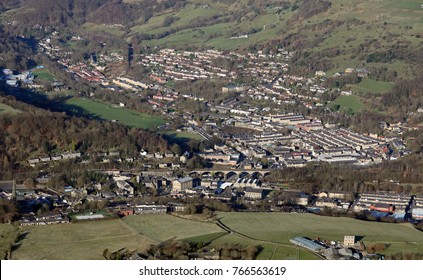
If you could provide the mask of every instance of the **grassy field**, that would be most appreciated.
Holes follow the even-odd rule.
[[[202,235],[191,237],[182,240],[189,242],[198,242],[196,243],[202,242],[203,244],[211,242],[227,234],[226,232],[217,232],[213,233]]]
[[[236,11],[242,8],[241,3],[246,4],[241,1],[226,4],[220,3],[211,3],[207,1],[196,0],[185,6],[180,11],[171,11],[153,16],[147,23],[134,26],[131,30],[131,36],[141,33],[155,35],[174,30],[178,31],[159,39],[144,40],[144,43],[149,46],[188,47],[192,46],[211,47],[217,48],[225,50],[229,50],[256,44],[258,42],[275,37],[276,31],[275,27],[283,28],[283,21],[279,21],[276,15],[276,9],[268,9],[266,14],[257,15],[251,12],[246,13],[244,17],[238,22],[227,22],[201,26],[194,28],[190,27],[197,19],[206,20],[212,18],[224,18],[230,15],[232,11]],[[256,33],[249,38],[245,39],[229,39],[233,37],[248,34],[250,34],[253,29]],[[172,16],[175,20],[170,26],[163,26],[164,18]]]
[[[36,79],[47,80],[47,81],[51,81],[55,80],[55,76],[50,73],[48,69],[44,68],[44,69],[39,68],[41,69],[35,69],[31,70],[32,73]]]
[[[111,121],[115,120],[127,126],[140,128],[147,129],[152,129],[157,127],[166,123],[166,120],[160,117],[141,113],[131,110],[124,108],[114,107],[109,104],[104,103],[84,98],[72,98],[66,101],[66,105],[78,107],[73,109],[81,109],[94,116],[98,118]],[[72,107],[66,109],[73,110]]]
[[[127,224],[141,234],[156,241],[163,241],[174,238],[177,239],[183,239],[215,233],[223,233],[224,231],[214,223],[199,222],[176,217],[169,215],[164,214],[160,215],[142,215],[125,217],[124,220]]]
[[[8,251],[10,251],[11,246],[14,242],[19,234],[19,229],[15,226],[8,224],[4,224],[0,223],[0,259],[4,259]]]
[[[24,227],[22,232],[29,231],[24,239],[18,243],[17,249],[12,252],[12,259],[33,259],[40,260],[44,259],[55,260],[60,260],[64,259],[71,260],[98,259],[103,259],[102,254],[107,247],[111,251],[115,251],[122,248],[126,248],[130,250],[143,249],[153,242],[147,239],[130,228],[120,220],[115,220],[86,222],[44,226],[34,226]]]
[[[174,238],[186,241],[209,243],[209,248],[214,248],[224,244],[238,244],[256,246],[260,247],[258,259],[312,259],[319,259],[311,253],[286,244],[275,244],[257,241],[233,234],[228,234],[215,224],[189,220],[168,215],[143,215],[126,217],[122,220],[93,221],[58,225],[42,226],[30,226],[22,228],[23,236],[12,253],[12,259],[55,259],[59,260],[64,259],[72,260],[83,259],[102,259],[102,253],[107,247],[111,252],[123,248],[131,250],[143,250],[150,244]],[[0,229],[2,236],[7,232],[18,229],[12,226],[2,225]]]
[[[115,26],[110,26],[98,24],[90,23],[85,23],[81,28],[86,32],[88,32],[96,34],[102,34],[116,36],[120,36],[124,35],[124,31],[121,27]]]
[[[282,244],[277,244],[258,241],[242,237],[238,235],[234,234],[226,234],[214,240],[209,247],[212,248],[221,246],[225,244],[238,244],[246,246],[257,246],[260,248],[257,257],[258,260],[298,260],[296,259],[305,260],[316,260],[321,258],[316,256],[312,253],[304,249],[298,248],[294,246]]]
[[[208,248],[215,248],[225,244],[236,244],[260,247],[257,259],[263,260],[292,259],[318,259],[318,257],[304,249],[298,248],[289,243],[289,239],[296,236],[303,236],[313,238],[319,237],[323,239],[341,241],[345,235],[351,235],[362,236],[364,244],[383,243],[389,246],[383,253],[389,255],[401,252],[423,252],[423,234],[408,224],[393,224],[361,221],[348,218],[338,218],[318,216],[310,214],[276,213],[228,213],[218,213],[219,220],[231,230],[229,234],[214,223],[189,220],[164,214],[158,215],[148,215],[130,216],[120,219],[74,223],[58,225],[40,226],[30,226],[22,228],[21,237],[12,253],[12,259],[102,259],[102,253],[107,247],[111,252],[123,248],[131,250],[144,250],[151,244],[171,239],[208,243]],[[14,241],[18,233],[18,228],[10,225],[0,225],[0,232],[1,240],[0,253],[4,254],[9,242]]]
[[[389,92],[393,87],[393,83],[378,81],[377,81],[370,79],[363,79],[360,83],[353,85],[351,85],[351,89],[356,92],[361,93],[375,93],[377,94]]]
[[[204,139],[199,134],[182,131],[180,132],[173,131],[165,133],[165,137],[169,142],[173,143],[177,143],[179,144],[187,142],[191,140],[203,141],[202,140]]]
[[[0,115],[5,114],[16,114],[20,112],[21,111],[17,110],[10,106],[2,103],[0,103]]]
[[[330,106],[333,110],[335,110],[339,107],[339,111],[344,111],[352,113],[355,113],[360,111],[364,108],[364,104],[361,101],[359,97],[354,95],[349,95],[351,96],[340,96],[331,103]]]
[[[140,32],[150,34],[159,34],[170,30],[171,29],[180,28],[188,25],[189,23],[198,18],[208,18],[213,16],[217,16],[224,13],[218,9],[211,7],[209,8],[197,7],[194,5],[189,4],[177,12],[172,12],[164,14],[158,15],[149,19],[149,21],[145,24],[136,26],[131,30],[135,32]],[[176,20],[169,26],[166,26],[163,24],[166,17],[172,17]]]
[[[220,213],[221,222],[230,229],[254,239],[274,242],[289,243],[289,239],[296,236],[303,236],[311,238],[318,237],[327,240],[341,241],[345,235],[350,235],[363,236],[362,242],[378,242],[392,244],[387,251],[388,254],[404,251],[410,251],[423,250],[423,234],[417,230],[410,224],[394,224],[370,222],[363,221],[347,218],[339,218],[319,216],[311,214],[271,213]]]

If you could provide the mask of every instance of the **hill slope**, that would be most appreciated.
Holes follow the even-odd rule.
[[[410,0],[401,1],[393,0],[358,0],[354,1],[340,0],[287,0],[283,1],[241,0],[234,1],[218,0],[211,2],[204,0],[187,0],[179,1],[161,0],[126,0],[122,1],[102,0],[89,1],[75,0],[58,1],[50,0],[23,0],[21,7],[17,7],[15,1],[6,1],[1,18],[3,22],[12,23],[17,26],[16,30],[22,32],[27,31],[35,26],[54,26],[64,29],[71,27],[86,36],[101,35],[108,39],[117,37],[143,45],[189,48],[198,48],[207,47],[223,49],[253,48],[258,46],[271,48],[284,47],[301,53],[296,59],[298,64],[316,69],[334,72],[343,70],[347,67],[386,67],[401,76],[408,76],[413,73],[411,66],[422,57],[423,13],[420,1]]]

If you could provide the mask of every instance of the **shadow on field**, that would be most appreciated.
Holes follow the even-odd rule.
[[[365,237],[366,236],[356,236],[356,242],[362,241]]]
[[[11,252],[12,252],[18,249],[22,246],[22,241],[24,241],[28,235],[29,233],[29,231],[25,231],[25,232],[20,233],[15,242],[11,247]]]
[[[31,89],[19,88],[13,88],[1,83],[0,86],[0,91],[8,96],[13,96],[17,100],[24,103],[29,104],[36,107],[55,112],[64,112],[68,114],[68,115],[82,117],[100,120],[104,120],[97,115],[91,113],[83,108],[78,106],[72,105],[66,103],[69,97],[58,97],[50,98],[46,95],[38,92]]]
[[[178,137],[176,133],[165,133],[167,134],[163,134],[163,138],[167,140],[171,145],[176,143],[177,144],[181,146],[181,147],[185,147],[187,144],[191,139],[187,137]]]

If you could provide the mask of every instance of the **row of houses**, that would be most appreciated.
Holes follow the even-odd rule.
[[[36,158],[32,158],[27,160],[29,164],[29,165],[33,167],[39,163],[46,163],[52,161],[58,161],[72,159],[76,159],[81,157],[81,153],[79,152],[66,152],[68,153],[63,153],[59,155],[51,156],[47,156]]]
[[[34,216],[30,216],[26,218],[22,218],[19,222],[20,226],[39,225],[61,224],[70,222],[70,219],[64,215],[60,213],[56,214],[47,214]]]
[[[389,147],[389,143],[385,140],[370,136],[360,134],[344,129],[323,129],[308,131],[300,130],[287,135],[280,132],[264,132],[252,135],[242,134],[234,135],[232,142],[236,149],[240,152],[249,157],[266,157],[275,163],[280,161],[287,167],[303,167],[309,162],[325,162],[337,164],[344,164],[367,165],[381,162],[383,159],[387,159],[392,151]],[[264,126],[260,126],[262,130]]]
[[[137,215],[150,214],[165,214],[168,212],[168,208],[166,205],[146,204],[142,204],[140,205],[135,205],[131,207],[125,207],[118,210],[117,211],[118,215],[123,216]]]
[[[173,49],[161,49],[156,52],[143,55],[140,64],[151,69],[153,78],[151,79],[160,79],[161,83],[165,80],[172,80],[176,81],[183,80],[210,79],[221,78],[236,79],[238,74],[235,70],[229,71],[220,66],[216,61],[223,60],[230,60],[238,62],[237,70],[242,70],[243,74],[261,78],[270,81],[273,76],[278,74],[281,68],[287,70],[287,64],[281,61],[290,57],[290,53],[283,50],[279,53],[275,55],[266,55],[258,53],[252,53],[242,54],[234,52],[226,53],[214,50],[198,51],[193,52],[189,51],[177,51]],[[246,89],[241,87],[236,89],[230,86],[228,87],[223,87],[222,91],[226,92],[233,91],[243,91]]]
[[[117,77],[117,78],[113,80],[113,83],[125,89],[127,89],[135,92],[143,89],[147,89],[151,87],[150,85],[142,82],[138,81],[125,77]]]
[[[28,164],[33,167],[34,167],[38,164],[71,159],[78,159],[83,157],[86,158],[90,157],[92,159],[100,160],[104,163],[110,162],[111,160],[115,160],[118,162],[134,162],[138,158],[134,156],[124,156],[123,158],[121,152],[117,151],[110,151],[108,152],[100,152],[89,154],[83,154],[79,152],[68,152],[57,155],[49,155],[38,157],[31,158],[27,160]],[[169,151],[164,153],[157,152],[155,153],[148,153],[147,151],[141,150],[139,154],[142,158],[149,159],[173,159],[177,156],[174,153]],[[159,168],[164,168],[171,167],[174,169],[182,167],[179,163],[159,163]],[[182,155],[179,159],[181,163],[182,162],[186,162],[186,156]]]

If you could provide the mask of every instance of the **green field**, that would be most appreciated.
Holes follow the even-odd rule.
[[[146,34],[156,35],[173,30],[177,31],[159,39],[144,40],[144,43],[149,46],[154,46],[156,45],[174,47],[189,47],[193,45],[204,47],[211,47],[228,50],[255,44],[259,41],[274,38],[277,30],[275,27],[283,28],[283,20],[285,17],[282,13],[280,22],[276,15],[276,9],[268,9],[265,14],[255,14],[251,12],[247,12],[244,17],[237,22],[226,22],[222,23],[218,22],[193,28],[192,24],[200,19],[203,21],[212,18],[224,18],[230,15],[234,11],[240,9],[240,1],[226,4],[220,3],[211,3],[208,1],[195,0],[186,5],[180,11],[171,11],[156,15],[149,19],[147,23],[134,26],[131,30],[131,36],[141,33]],[[169,26],[164,26],[163,24],[166,17],[172,17],[176,20]],[[247,39],[231,39],[229,38],[246,34],[252,35]],[[128,0],[128,2],[134,2],[134,0]],[[252,34],[253,29],[256,33]]]
[[[392,244],[386,253],[392,253],[404,251],[408,251],[412,252],[418,250],[423,251],[423,234],[408,223],[400,224],[393,224],[362,221],[349,218],[339,218],[320,216],[309,214],[275,213],[220,213],[219,215],[222,223],[229,228],[250,238],[260,240],[289,244],[289,239],[298,236],[302,236],[312,238],[320,238],[326,240],[342,241],[345,235],[354,235],[363,237],[362,241],[366,243],[371,242],[378,242]]]
[[[201,236],[207,234],[225,232],[219,227],[213,223],[193,221],[191,220],[175,217],[170,215],[163,214],[161,215],[138,215],[125,217],[124,221],[138,232],[143,235],[158,242],[170,239],[184,239],[192,237]]]
[[[172,131],[164,134],[165,139],[172,143],[182,144],[190,141],[191,140],[201,141],[204,140],[199,134],[182,131],[180,132]]]
[[[140,128],[147,129],[152,129],[157,127],[166,123],[165,119],[161,117],[148,115],[124,108],[114,107],[109,104],[104,103],[85,98],[72,98],[67,100],[65,104],[65,109],[73,111],[76,113],[81,109],[87,113],[97,118],[110,121],[115,120],[127,126]],[[75,106],[77,108],[72,108]]]
[[[234,234],[228,234],[215,224],[211,223],[201,222],[189,220],[168,215],[142,215],[140,216],[129,216],[124,218],[124,221],[140,233],[150,238],[159,242],[174,238],[195,242],[212,243],[207,247],[214,248],[224,244],[238,244],[256,246],[262,247],[257,259],[297,259],[298,249],[291,245],[268,243],[247,238]],[[313,254],[305,250],[299,249],[300,259],[320,259]],[[171,230],[168,228],[171,224]]]
[[[285,244],[280,244],[258,241],[247,238],[234,234],[227,234],[218,238],[212,242],[209,248],[217,247],[221,246],[225,244],[238,244],[246,246],[256,246],[260,248],[257,256],[257,260],[298,260],[296,259],[305,260],[316,260],[321,258],[308,251],[304,249],[289,245]]]
[[[363,237],[361,241],[368,245],[372,243],[383,243],[389,245],[383,253],[387,255],[395,254],[399,252],[411,252],[418,253],[423,251],[423,234],[410,224],[393,224],[361,221],[348,218],[339,218],[319,216],[311,214],[283,213],[245,213],[227,212],[217,214],[220,222],[232,232],[228,233],[213,222],[207,222],[195,221],[164,214],[131,216],[120,219],[84,222],[44,226],[28,226],[21,229],[22,234],[12,253],[12,259],[102,259],[102,253],[107,247],[111,252],[124,248],[131,250],[144,250],[151,244],[171,239],[199,242],[203,242],[209,248],[215,248],[227,244],[238,244],[248,246],[256,246],[260,249],[257,258],[261,260],[272,259],[319,259],[319,257],[308,251],[291,245],[288,239],[298,236],[328,240],[342,241],[345,235],[354,235]],[[11,242],[16,239],[18,229],[11,225],[2,224],[0,228],[1,243],[0,252],[4,254]]]
[[[385,93],[390,91],[393,87],[393,83],[378,81],[377,81],[370,79],[363,79],[360,83],[353,85],[351,85],[352,90],[359,93]]]
[[[333,101],[330,105],[330,107],[334,110],[345,111],[351,113],[356,113],[360,111],[364,108],[364,104],[361,101],[359,97],[354,95],[346,96],[341,95]]]
[[[127,226],[120,220],[116,219],[105,221],[96,221],[43,226],[32,226],[24,227],[22,231],[28,231],[27,235],[23,240],[19,242],[17,247],[12,254],[13,259],[31,259],[40,260],[44,259],[55,260],[73,260],[96,259],[103,259],[102,254],[107,247],[110,251],[114,251],[124,248],[131,250],[144,249],[153,242],[142,236]]]
[[[0,115],[5,114],[16,114],[20,112],[19,110],[15,109],[12,107],[8,105],[1,103],[0,104]]]
[[[135,26],[131,31],[138,32],[144,32],[150,34],[159,34],[168,31],[172,29],[178,28],[186,26],[191,22],[199,18],[208,18],[214,16],[218,16],[224,12],[212,7],[208,8],[196,7],[193,5],[187,5],[178,12],[173,12],[160,15],[150,18],[146,24]],[[172,17],[176,20],[169,26],[164,26],[163,23],[166,17]]]
[[[32,73],[36,79],[47,80],[47,81],[51,81],[55,80],[55,76],[50,73],[48,69],[44,68],[44,69],[39,68],[41,69],[35,69],[31,70]]]
[[[6,255],[10,250],[11,246],[15,241],[17,238],[19,234],[19,230],[17,227],[10,224],[4,224],[0,223],[0,259],[4,259]]]
[[[182,240],[189,242],[194,242],[198,243],[201,242],[204,244],[211,242],[227,234],[226,232],[218,232],[214,233],[202,235],[191,237]]]
[[[94,33],[95,34],[99,33],[100,34],[108,34],[114,36],[121,36],[125,33],[123,29],[122,31],[122,28],[118,26],[110,26],[97,24],[91,23],[86,23],[80,27],[86,32]]]

